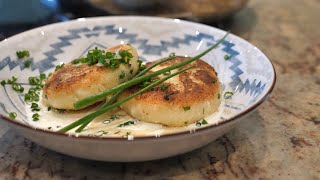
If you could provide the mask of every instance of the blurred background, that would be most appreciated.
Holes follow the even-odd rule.
[[[83,17],[107,16],[114,15],[141,15],[167,17],[184,19],[192,21],[200,22],[219,27],[225,29],[226,24],[231,21],[233,16],[246,5],[248,0],[179,0],[175,1],[169,0],[27,0],[0,0],[0,40],[2,40],[20,32],[40,26],[57,22],[66,21]]]

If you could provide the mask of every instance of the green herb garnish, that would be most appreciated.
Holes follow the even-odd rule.
[[[10,112],[9,114],[9,118],[13,120],[17,117],[17,114],[14,112]]]
[[[119,125],[117,126],[119,127],[123,127],[135,124],[134,121],[128,121]]]
[[[126,75],[124,71],[122,71],[119,77],[121,79],[125,78],[125,74]]]
[[[12,78],[7,80],[7,84],[12,84],[16,83],[17,79],[15,76],[12,76]]]
[[[219,92],[218,94],[218,98],[219,100],[221,96]]]
[[[196,126],[201,127],[199,126],[206,125],[209,123],[204,119],[203,118],[201,122],[199,121],[196,122]]]
[[[29,51],[25,50],[21,50],[23,51],[17,51],[16,54],[18,58],[23,58],[31,56],[30,55]]]
[[[232,57],[230,55],[226,54],[225,56],[224,54],[224,59],[227,60],[228,60]]]
[[[40,80],[42,81],[46,79],[46,74],[42,73],[40,73]]]
[[[33,121],[38,121],[39,120],[39,116],[41,116],[37,113],[33,114],[32,117]]]
[[[1,83],[2,86],[5,86],[6,85],[6,81],[4,80],[2,80]]]
[[[225,91],[224,96],[225,99],[229,99],[235,94],[233,92],[226,92]]]
[[[17,83],[13,83],[12,85],[12,89],[16,91],[17,92],[21,93],[25,90],[24,89],[21,85]]]
[[[55,71],[56,71],[64,67],[65,64],[63,63],[61,64],[56,66]]]
[[[32,61],[30,60],[28,60],[24,62],[24,66],[25,68],[29,68],[31,65]]]
[[[29,77],[28,80],[29,80],[29,84],[32,85],[39,85],[41,82],[39,77]]]
[[[184,106],[182,107],[184,111],[187,111],[191,109],[191,107],[189,106]]]
[[[162,91],[166,91],[168,89],[169,85],[167,84],[162,84],[160,87],[161,92]]]
[[[40,111],[40,109],[37,103],[32,103],[31,108],[33,113],[35,111]]]

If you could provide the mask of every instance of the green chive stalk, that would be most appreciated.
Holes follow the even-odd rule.
[[[197,60],[215,48],[221,43],[222,43],[224,39],[228,36],[229,32],[228,32],[216,43],[206,50],[199,54],[193,57],[179,63],[170,66],[151,73],[149,74],[138,77],[126,82],[119,85],[115,87],[100,93],[96,95],[85,98],[79,101],[74,104],[75,109],[80,109],[86,106],[103,99],[109,95],[116,93],[116,92],[129,87],[137,84],[153,77],[178,68],[186,65],[192,62]]]

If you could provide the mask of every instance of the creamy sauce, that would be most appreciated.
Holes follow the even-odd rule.
[[[68,132],[69,134],[110,137],[124,137],[131,141],[134,137],[151,136],[159,137],[166,134],[172,134],[185,131],[189,131],[191,133],[196,131],[197,129],[224,121],[223,115],[225,111],[225,100],[221,97],[221,103],[217,111],[209,116],[204,118],[208,124],[201,124],[195,122],[186,126],[180,127],[168,127],[158,124],[150,123],[141,121],[134,118],[129,115],[124,111],[119,108],[116,108],[100,116],[93,121],[80,133],[75,133],[76,128]],[[62,128],[72,123],[82,117],[93,112],[99,108],[97,107],[86,108],[85,110],[60,112],[53,110],[48,111],[48,107],[43,104],[41,98],[40,99],[39,104],[40,110],[38,113],[40,115],[40,119],[37,121],[32,121],[32,115],[34,114],[31,110],[30,105],[26,104],[25,106],[27,114],[28,123],[33,127],[53,131],[57,131]],[[129,125],[123,126],[124,123]],[[198,121],[201,123],[202,120]],[[40,97],[42,97],[41,93]]]

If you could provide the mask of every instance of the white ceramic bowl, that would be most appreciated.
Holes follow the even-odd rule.
[[[7,124],[29,139],[47,148],[76,157],[104,161],[117,161],[122,162],[151,160],[163,158],[187,152],[207,144],[232,129],[242,119],[265,101],[270,94],[275,84],[275,73],[272,63],[259,49],[242,39],[234,35],[229,35],[225,41],[202,59],[214,67],[223,86],[223,92],[230,91],[235,92],[231,99],[223,99],[222,108],[214,117],[208,117],[208,125],[186,129],[173,133],[166,133],[161,136],[154,134],[131,138],[87,135],[73,135],[61,134],[44,129],[37,128],[27,120],[22,96],[13,91],[9,85],[0,88],[0,122]],[[41,72],[49,73],[61,62],[67,62],[85,54],[88,50],[97,46],[103,48],[125,43],[130,43],[137,48],[142,59],[152,61],[168,55],[173,52],[179,55],[195,55],[222,37],[226,32],[209,26],[175,19],[171,19],[148,17],[124,16],[120,17],[106,17],[82,19],[40,27],[17,35],[5,40],[0,43],[0,81],[15,75],[24,86],[28,86],[28,77],[37,75]],[[29,49],[33,63],[31,68],[24,68],[22,61],[17,59],[15,52],[22,49]],[[7,117],[9,112],[17,112],[17,120],[11,120]],[[223,59],[226,54],[232,57],[228,60]]]

